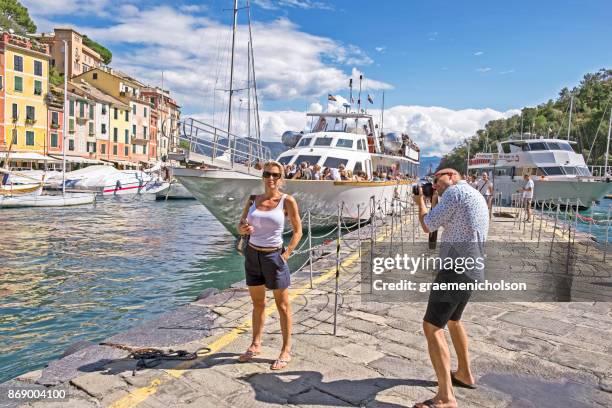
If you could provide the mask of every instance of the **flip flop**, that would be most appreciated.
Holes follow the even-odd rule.
[[[463,382],[456,378],[453,372],[451,370],[451,378],[452,384],[458,387],[470,389],[476,389],[477,387],[476,385],[472,384],[468,384]]]
[[[271,364],[270,369],[271,370],[281,370],[287,367],[287,366],[291,360],[291,359],[277,359]]]
[[[253,358],[261,353],[262,352],[255,352],[251,350],[247,350],[247,351],[239,356],[238,361],[242,363],[250,362]]]
[[[435,408],[436,404],[435,403],[432,399],[430,399],[416,404],[414,404],[412,408],[419,408],[418,405],[424,405],[430,408]]]

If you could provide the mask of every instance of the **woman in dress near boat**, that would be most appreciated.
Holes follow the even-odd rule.
[[[264,165],[263,172],[264,194],[256,196],[245,205],[238,226],[238,233],[251,236],[245,252],[245,269],[246,281],[253,304],[252,320],[253,332],[252,342],[248,349],[238,359],[242,362],[248,362],[261,352],[262,337],[265,318],[266,289],[272,289],[279,314],[283,343],[279,356],[272,364],[270,368],[276,370],[286,367],[290,360],[292,320],[289,298],[290,273],[287,262],[289,256],[302,237],[302,228],[297,203],[293,197],[280,191],[284,181],[284,168],[280,163],[271,161]],[[293,230],[293,235],[286,249],[283,248],[283,235],[285,216],[289,217]]]

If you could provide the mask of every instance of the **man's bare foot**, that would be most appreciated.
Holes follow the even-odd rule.
[[[459,408],[455,399],[447,399],[445,400],[437,396],[436,396],[431,399],[425,401],[414,405],[413,408]]]

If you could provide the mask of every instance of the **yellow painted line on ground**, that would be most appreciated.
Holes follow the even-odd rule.
[[[151,395],[156,393],[160,385],[172,379],[159,377],[152,380],[149,386],[138,388],[132,391],[126,396],[118,400],[109,406],[111,408],[131,408],[146,400]],[[239,335],[245,333],[252,325],[251,318],[247,317],[241,324],[208,345],[211,351],[206,357],[218,352],[232,343],[237,339]],[[187,372],[186,370],[200,362],[200,359],[186,361],[173,369],[164,370],[164,372],[173,378],[179,378]],[[313,285],[324,282],[336,274],[336,266],[333,266],[324,273],[313,280]],[[290,289],[289,300],[290,302],[310,289],[309,281],[297,289]],[[341,266],[345,268],[351,266],[359,256],[359,252],[357,251],[341,262]],[[274,301],[264,310],[267,317],[277,310]],[[388,236],[383,233],[378,236],[376,241],[380,241]]]

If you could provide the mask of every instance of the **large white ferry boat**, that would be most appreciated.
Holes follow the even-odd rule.
[[[277,161],[285,165],[306,163],[336,170],[342,165],[351,173],[364,172],[368,181],[340,180],[316,180],[286,179],[283,191],[295,197],[302,213],[310,209],[314,225],[320,226],[336,223],[339,207],[343,218],[366,219],[370,216],[368,206],[371,200],[390,205],[394,197],[405,197],[406,192],[417,177],[420,154],[419,149],[408,136],[395,133],[381,134],[374,123],[371,115],[364,113],[307,113],[315,121],[312,129],[306,133],[286,132],[283,139],[291,148],[278,156]],[[235,225],[245,201],[250,195],[263,192],[260,166],[254,166],[269,158],[269,151],[258,143],[235,137],[226,141],[218,139],[223,130],[215,129],[189,118],[183,125],[182,138],[191,144],[187,160],[200,163],[199,168],[179,167],[172,168],[174,176],[229,230],[235,233]],[[394,180],[374,181],[374,171],[394,176]]]
[[[576,142],[554,138],[546,138],[528,134],[523,137],[517,137],[496,143],[498,153],[478,153],[469,160],[468,168],[470,173],[478,173],[487,172],[493,181],[495,193],[500,194],[502,201],[509,202],[513,194],[517,193],[524,185],[523,175],[528,175],[534,182],[534,200],[559,200],[562,204],[568,201],[575,206],[578,199],[580,207],[589,207],[593,201],[598,201],[612,189],[612,184],[593,176],[586,165],[582,154],[575,152],[572,146]]]

